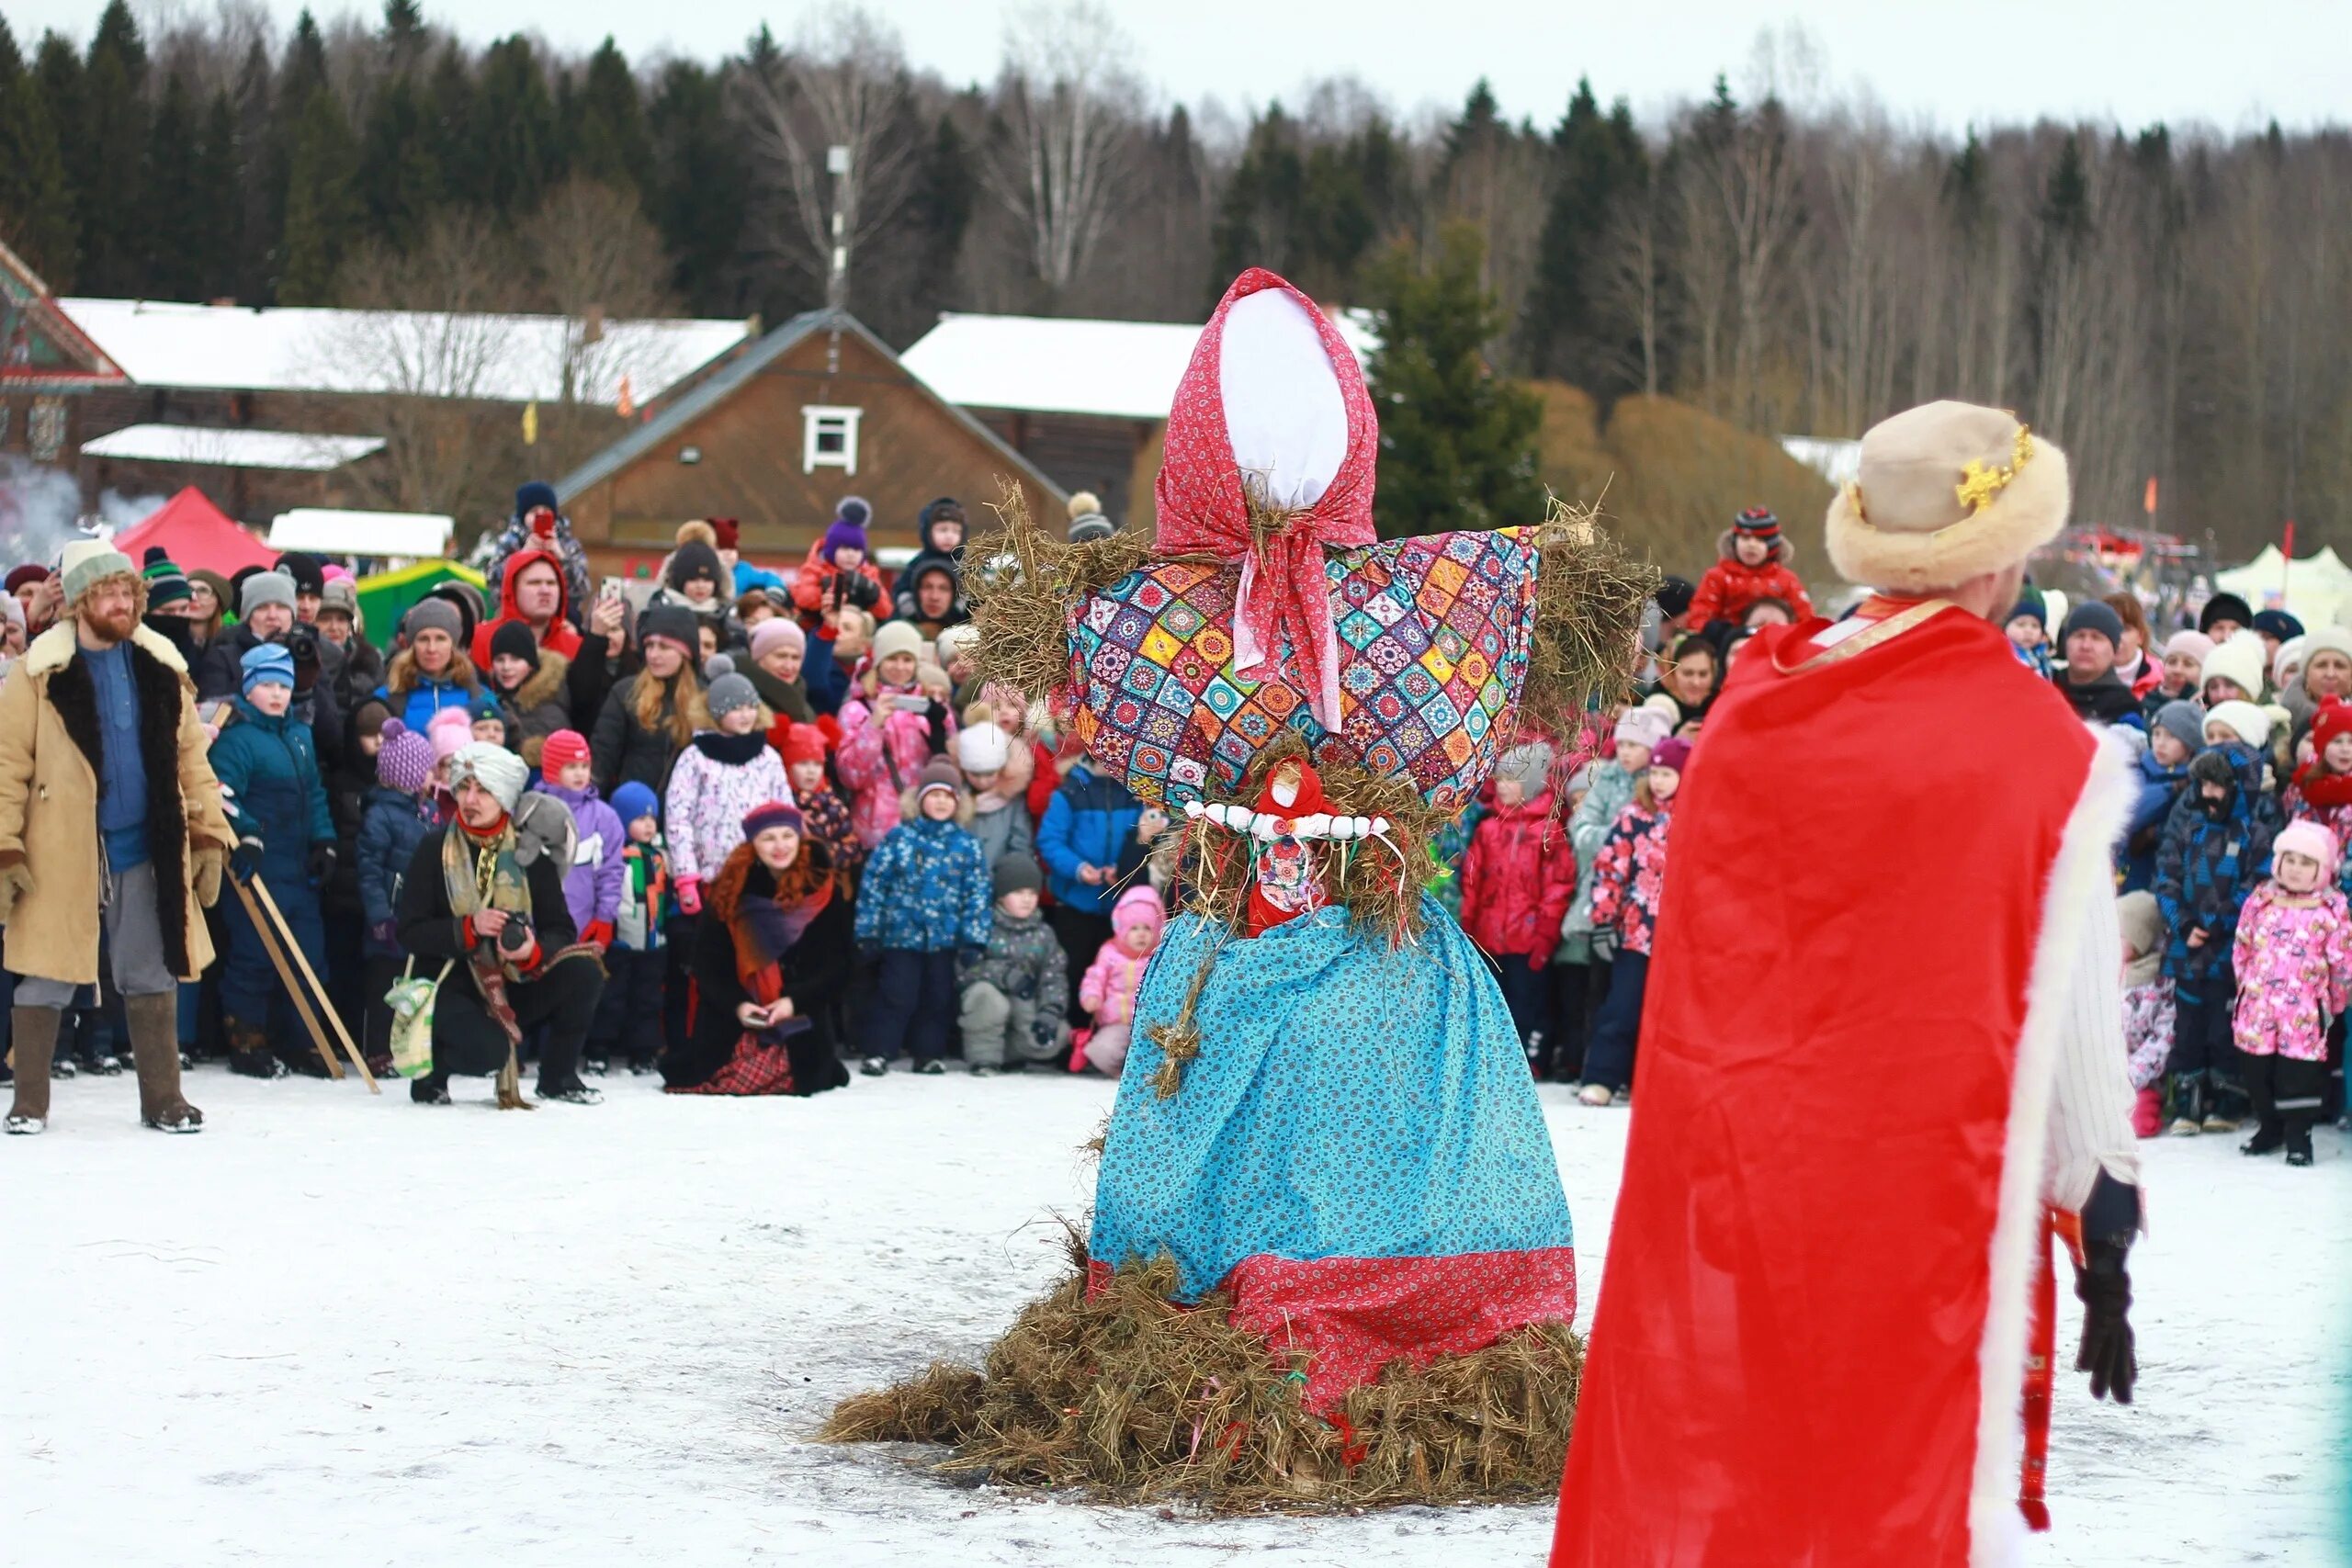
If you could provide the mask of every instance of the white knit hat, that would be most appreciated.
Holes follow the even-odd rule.
[[[2259,696],[2264,687],[2264,676],[2269,660],[2260,636],[2249,630],[2239,630],[2207,655],[2199,672],[2199,686],[2218,676],[2232,681],[2250,698]]]
[[[2267,745],[2272,727],[2271,719],[2264,710],[2251,703],[2233,700],[2215,705],[2206,715],[2208,733],[2215,723],[2226,726],[2244,741],[2258,750]]]
[[[1612,738],[1617,744],[1630,741],[1653,749],[1669,734],[1672,727],[1670,716],[1652,707],[1643,705],[1629,708],[1618,718]]]
[[[956,742],[958,765],[967,773],[982,774],[999,772],[1008,763],[1011,750],[1009,739],[999,726],[990,722],[967,727],[960,732]]]
[[[888,658],[903,653],[920,658],[923,641],[921,631],[910,624],[903,621],[892,621],[882,626],[875,632],[871,644],[871,657],[876,666]]]

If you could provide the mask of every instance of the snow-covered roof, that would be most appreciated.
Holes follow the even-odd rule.
[[[1204,327],[1200,324],[945,313],[936,326],[900,355],[903,365],[948,401],[966,407],[1157,421],[1165,419]],[[1370,311],[1344,309],[1332,316],[1341,334],[1362,361],[1378,345]]]
[[[275,516],[266,541],[273,548],[343,556],[390,558],[431,558],[445,554],[454,534],[454,519],[446,515],[311,508],[297,508]]]
[[[1842,487],[1858,477],[1860,444],[1858,440],[1783,435],[1779,443],[1789,457],[1813,469],[1835,486]]]
[[[380,437],[161,424],[138,424],[85,442],[81,449],[85,456],[114,459],[319,472],[331,470],[382,449],[387,443]]]
[[[137,383],[152,386],[232,390],[389,393],[554,403],[564,399],[567,367],[575,381],[574,401],[615,404],[626,377],[633,401],[650,400],[750,337],[749,321],[693,319],[608,321],[595,343],[585,342],[587,323],[569,317],[213,306],[110,299],[68,298],[57,301],[66,315]]]

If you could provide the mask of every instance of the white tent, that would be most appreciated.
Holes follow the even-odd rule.
[[[266,542],[277,550],[299,550],[334,557],[362,557],[392,559],[431,558],[446,555],[454,532],[454,520],[447,515],[301,508],[280,513],[274,519]]]
[[[2302,559],[2290,560],[2274,546],[2267,546],[2261,554],[2243,566],[2215,573],[2216,589],[2238,594],[2257,611],[2272,607],[2287,610],[2309,626],[2352,626],[2352,570],[2330,547]]]

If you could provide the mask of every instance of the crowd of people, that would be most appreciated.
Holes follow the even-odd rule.
[[[975,680],[962,568],[967,517],[953,497],[922,509],[919,553],[888,577],[872,557],[867,503],[849,496],[788,580],[742,558],[731,519],[685,524],[642,603],[593,573],[548,486],[530,484],[492,548],[493,597],[446,581],[374,640],[349,570],[297,553],[228,579],[88,543],[7,575],[0,643],[0,958],[16,1086],[9,1132],[42,1129],[51,1077],[119,1073],[128,1039],[150,1122],[182,1131],[202,1121],[178,1094],[177,1066],[208,1059],[258,1077],[327,1071],[274,946],[297,948],[378,1074],[403,1073],[417,1102],[446,1103],[451,1076],[491,1076],[508,1104],[535,1061],[538,1099],[589,1105],[604,1073],[657,1074],[676,1093],[814,1094],[858,1074],[1121,1070],[1138,985],[1182,891],[1172,822],[1091,765],[1056,714]],[[2195,627],[2160,635],[2131,593],[2074,604],[2051,634],[2051,598],[2030,588],[2007,625],[2018,664],[2137,750],[2143,793],[2117,861],[2131,1069],[2143,1134],[2256,1130],[2245,1148],[2308,1163],[2314,1122],[2340,1113],[2352,888],[2352,634],[2214,595]],[[1758,508],[1736,517],[1706,573],[1659,591],[1639,699],[1569,736],[1522,739],[1433,850],[1429,886],[1489,957],[1536,1077],[1572,1084],[1596,1108],[1629,1100],[1676,794],[1715,699],[1756,632],[1815,615],[1779,519]],[[424,1042],[399,1051],[419,978],[435,987]],[[1073,540],[1112,528],[1083,494],[1069,509]],[[266,888],[276,919],[219,887]],[[71,900],[83,911],[54,931],[40,918]]]

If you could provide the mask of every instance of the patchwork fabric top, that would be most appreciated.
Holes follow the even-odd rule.
[[[1233,615],[1241,567],[1193,561],[1154,562],[1077,607],[1071,637],[1077,736],[1141,801],[1180,807],[1194,798],[1232,798],[1252,757],[1285,727],[1300,731],[1317,762],[1344,761],[1409,782],[1434,808],[1451,812],[1470,801],[1491,770],[1527,673],[1538,553],[1533,530],[1514,528],[1418,536],[1343,551],[1325,562],[1340,652],[1340,731],[1327,731],[1310,714],[1290,643],[1283,642],[1280,680],[1245,681],[1233,671]]]

